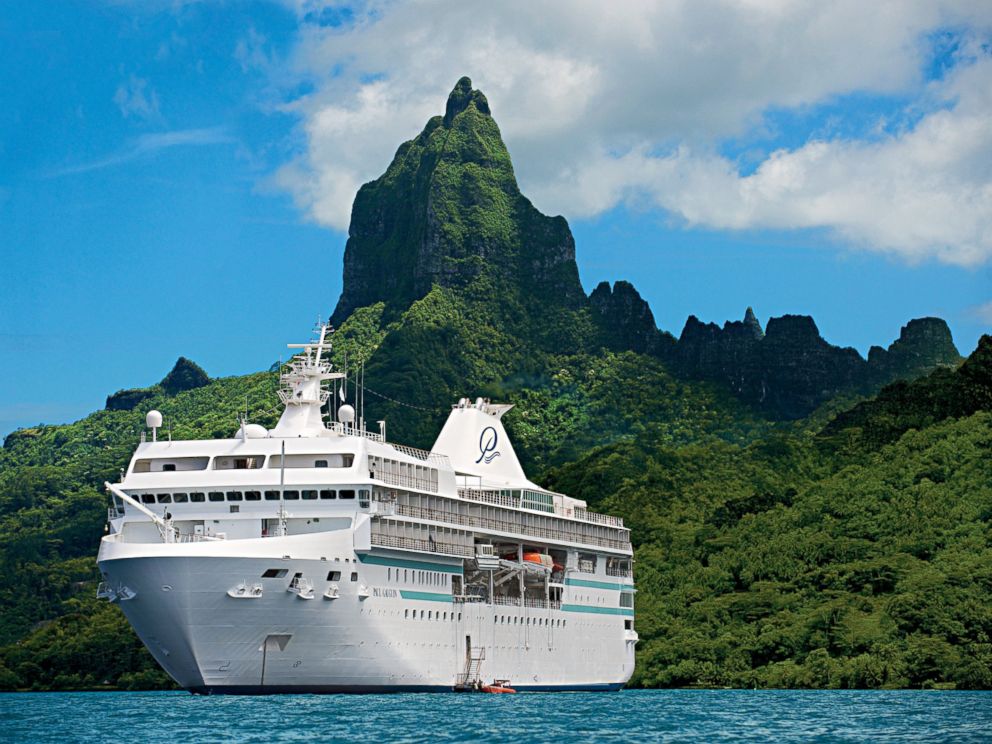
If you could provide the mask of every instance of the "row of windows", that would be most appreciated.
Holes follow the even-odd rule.
[[[419,619],[435,620],[438,621],[456,620],[456,613],[426,610],[419,610]],[[418,611],[406,609],[404,612],[404,618],[409,619],[418,619]],[[459,612],[457,615],[457,620],[460,622],[463,615]]]
[[[263,572],[261,578],[283,578],[289,573],[287,569],[270,568]],[[327,580],[333,582],[337,582],[341,580],[341,571],[330,571],[327,575]],[[359,576],[358,572],[351,572],[350,577],[350,582],[357,582]],[[296,573],[293,577],[298,579],[302,577],[302,573]]]
[[[494,624],[519,625],[553,627],[566,628],[567,620],[560,618],[534,618],[528,617],[524,618],[513,616],[494,616]],[[404,618],[441,621],[456,620],[456,613],[427,610],[416,610],[404,609]],[[457,620],[461,622],[461,613],[457,613]]]
[[[134,461],[133,473],[192,471],[191,470],[207,470],[210,458],[206,456],[188,457],[141,459]],[[286,455],[285,468],[351,468],[354,462],[354,454],[330,454],[316,457],[312,455]],[[213,462],[213,470],[223,470],[261,469],[266,461],[266,455],[250,455],[237,457],[216,457]],[[271,455],[269,459],[269,469],[283,468],[281,455]]]
[[[387,580],[407,583],[423,584],[433,586],[444,587],[448,587],[448,575],[443,573],[428,571],[402,569],[402,575],[400,569],[387,568]]]
[[[566,627],[567,620],[560,618],[542,618],[538,617],[532,618],[530,617],[522,618],[515,616],[494,616],[494,624],[500,624],[529,625],[555,627]]]
[[[145,504],[193,503],[214,502],[224,502],[259,501],[263,500],[263,491],[235,491],[219,492],[208,492],[141,494],[141,502]],[[286,490],[282,492],[283,500],[313,500],[356,499],[356,492],[361,500],[368,500],[370,496],[369,490],[341,489],[313,490]],[[280,501],[280,492],[276,490],[264,491],[264,501]]]

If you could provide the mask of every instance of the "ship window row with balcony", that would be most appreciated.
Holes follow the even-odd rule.
[[[399,491],[395,496],[395,511],[397,515],[434,521],[449,522],[475,528],[514,533],[561,542],[590,544],[613,549],[630,550],[629,532],[616,527],[567,519],[550,514],[539,514],[521,511],[486,502]],[[592,568],[594,573],[596,566],[594,562]]]

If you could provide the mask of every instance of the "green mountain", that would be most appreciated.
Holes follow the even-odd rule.
[[[345,256],[343,292],[334,313],[337,363],[365,367],[367,420],[387,419],[392,440],[423,446],[431,444],[453,400],[481,394],[516,404],[505,420],[531,477],[625,517],[633,532],[638,562],[637,624],[642,637],[636,683],[658,685],[987,686],[988,673],[989,541],[990,344],[987,338],[964,365],[939,319],[912,321],[889,349],[873,348],[868,360],[824,342],[811,318],[788,316],[760,324],[751,312],[722,328],[690,318],[679,339],[658,329],[648,306],[630,283],[601,284],[587,297],[578,281],[574,242],[564,218],[543,216],[519,191],[507,151],[484,96],[463,77],[450,95],[445,112],[399,149],[385,174],[358,191]],[[253,421],[271,426],[277,417],[276,372],[212,380],[194,364],[182,358],[161,383],[110,395],[106,408],[70,425],[23,429],[6,437],[0,461],[0,688],[149,687],[169,684],[113,606],[95,600],[95,555],[108,504],[100,486],[127,463],[149,408],[163,411],[176,438],[230,437],[247,398]],[[928,377],[885,387],[877,397],[864,399],[890,380],[934,371]]]

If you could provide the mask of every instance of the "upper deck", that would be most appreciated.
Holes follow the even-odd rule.
[[[300,346],[307,351],[291,363],[280,395],[287,409],[272,431],[243,421],[234,439],[170,441],[142,440],[119,486],[111,487],[122,503],[111,511],[114,531],[129,531],[133,539],[152,539],[156,530],[165,535],[163,524],[180,533],[238,539],[320,531],[347,518],[352,525],[366,514],[397,539],[421,540],[413,525],[433,522],[461,535],[466,527],[564,544],[591,545],[629,554],[629,533],[620,518],[588,511],[583,501],[545,490],[526,479],[499,418],[511,407],[462,400],[454,409],[431,452],[388,442],[383,434],[370,432],[351,406],[341,405],[334,420],[326,422],[320,408],[330,400],[320,381],[341,379],[320,357],[328,348],[323,327],[319,341]],[[148,415],[151,426],[161,426],[160,414]]]

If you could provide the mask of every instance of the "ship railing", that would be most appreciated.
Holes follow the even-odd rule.
[[[507,494],[503,494],[500,490],[494,490],[471,488],[464,488],[458,488],[458,495],[464,499],[487,503],[513,508],[519,508],[520,504],[519,499]]]
[[[462,595],[453,595],[452,598],[453,602],[458,603],[483,603],[487,599],[483,596],[468,594],[464,594]]]
[[[385,442],[381,434],[372,432],[362,428],[347,425],[340,422],[332,422],[326,427],[332,431],[347,436],[353,436],[366,438],[372,441],[381,442]]]
[[[460,498],[518,509],[532,507],[524,507],[522,497],[514,496],[503,490],[465,486],[457,488]],[[589,523],[624,529],[623,518],[589,511],[582,507],[565,508],[554,502],[553,508],[545,509],[533,509],[537,511],[541,511],[563,517],[570,518]],[[521,493],[538,493],[553,497],[562,495],[547,491],[537,492],[522,490]]]
[[[589,511],[585,508],[577,507],[573,509],[575,518],[587,522],[620,528],[624,528],[623,519],[619,517]]]
[[[408,446],[389,442],[389,446],[398,451],[409,456],[434,464],[440,467],[450,467],[450,463],[449,459],[446,455]]]
[[[506,606],[521,606],[521,602],[520,597],[509,597],[496,595],[493,599],[492,604]]]
[[[373,532],[371,538],[372,544],[382,547],[390,547],[420,551],[469,557],[474,557],[474,547],[433,540],[423,540],[415,538],[387,535]]]
[[[388,484],[438,493],[438,486],[437,482],[431,479],[388,472],[380,471],[373,474],[374,478]]]
[[[174,542],[179,543],[187,543],[210,542],[226,539],[225,538],[222,533],[215,535],[208,535],[196,533],[190,533],[176,532]]]
[[[493,599],[492,604],[502,606],[523,607],[537,609],[560,609],[561,604],[560,601],[548,600],[541,598],[524,597],[522,601],[520,597],[509,597],[496,595]]]
[[[606,569],[606,575],[613,577],[626,578],[633,578],[633,573],[631,569],[612,568],[608,566]]]
[[[399,515],[434,521],[451,523],[466,526],[547,539],[553,541],[593,545],[625,551],[629,551],[631,547],[629,540],[625,540],[584,534],[573,528],[566,522],[561,522],[561,527],[547,528],[523,524],[515,520],[511,520],[460,514],[452,511],[413,506],[408,504],[396,503],[395,513]]]

